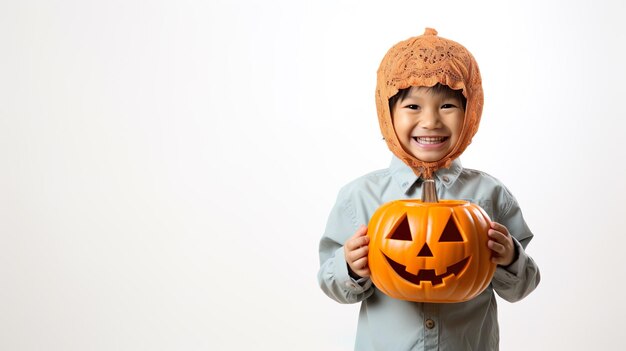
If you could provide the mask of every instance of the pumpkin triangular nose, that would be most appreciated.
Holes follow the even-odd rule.
[[[433,256],[432,252],[426,242],[419,252],[417,256],[420,257],[433,257]]]

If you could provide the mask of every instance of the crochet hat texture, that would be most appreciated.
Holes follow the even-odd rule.
[[[393,46],[384,57],[377,72],[376,102],[379,122],[381,131],[390,150],[410,167],[417,175],[427,179],[431,179],[436,169],[449,167],[452,161],[460,155],[470,143],[478,128],[481,116],[483,104],[483,94],[481,77],[477,63],[469,51],[458,43],[438,36],[436,30],[427,27],[423,35],[410,38]],[[402,148],[394,129],[388,99],[397,94],[399,90],[413,86],[432,87],[438,83],[446,85],[455,90],[461,90],[467,101],[465,112],[464,124],[459,140],[448,155],[438,161],[432,162],[425,162],[416,158]]]

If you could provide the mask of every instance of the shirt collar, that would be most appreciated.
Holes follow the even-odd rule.
[[[406,194],[410,191],[411,187],[418,181],[418,178],[410,167],[401,160],[395,156],[393,156],[390,167],[392,177]],[[443,184],[446,188],[450,188],[455,182],[461,173],[463,168],[459,159],[453,160],[449,168],[441,168],[435,172],[435,178],[438,184]]]

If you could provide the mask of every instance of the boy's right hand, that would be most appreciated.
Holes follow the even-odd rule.
[[[370,276],[370,272],[368,263],[369,239],[367,235],[367,227],[363,224],[355,233],[354,235],[347,240],[344,246],[344,253],[348,266],[350,275],[354,278],[366,278]]]

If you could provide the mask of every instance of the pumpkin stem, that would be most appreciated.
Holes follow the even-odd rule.
[[[438,198],[434,179],[426,179],[423,181],[422,188],[422,202],[427,203],[436,203],[438,202]]]

